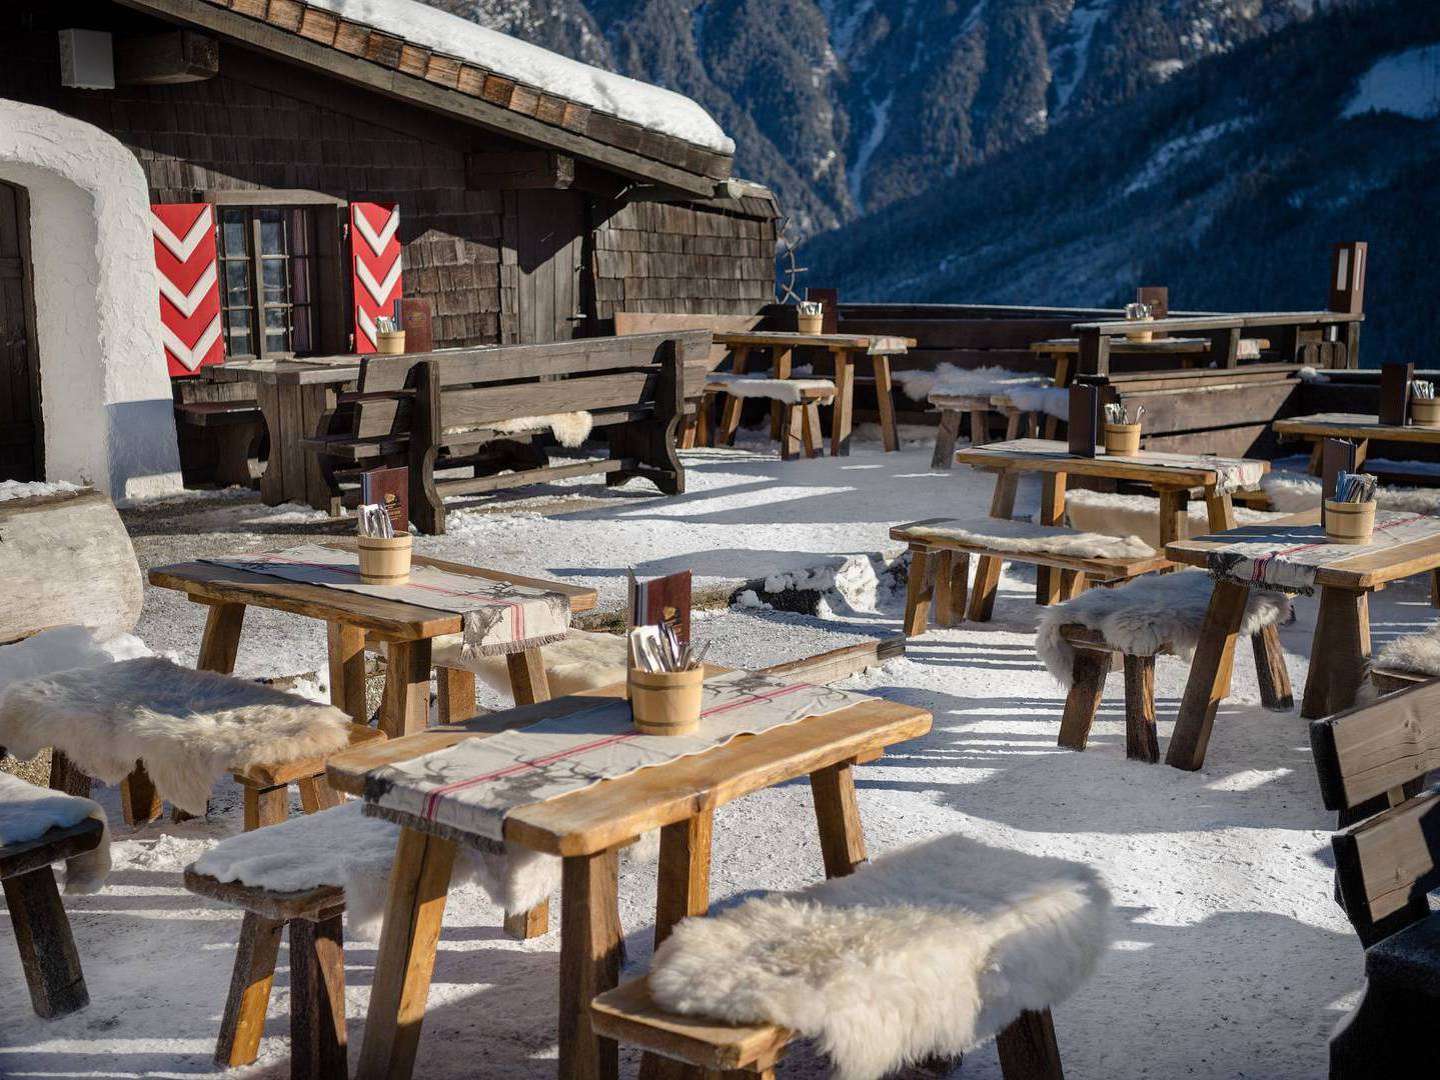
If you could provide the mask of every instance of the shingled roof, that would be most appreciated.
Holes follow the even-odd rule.
[[[730,174],[732,145],[697,104],[679,95],[574,62],[409,0],[368,1],[338,0],[120,0],[126,5],[190,24],[393,96],[449,113],[516,138],[569,153],[620,173],[708,197]],[[530,74],[551,85],[537,85],[517,75]],[[622,111],[650,120],[647,124],[619,115]],[[460,25],[436,24],[435,19],[453,20]],[[684,139],[666,128],[693,135]],[[373,22],[354,17],[364,11]],[[407,25],[406,37],[393,31]]]

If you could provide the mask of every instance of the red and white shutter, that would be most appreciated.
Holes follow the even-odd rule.
[[[401,245],[397,234],[399,222],[398,204],[351,203],[351,242],[355,307],[355,352],[370,353],[376,350],[376,319],[381,316],[393,316],[396,301],[402,296]]]
[[[157,266],[164,350],[170,376],[195,375],[202,366],[223,362],[224,353],[213,208],[205,203],[152,204],[153,247]]]

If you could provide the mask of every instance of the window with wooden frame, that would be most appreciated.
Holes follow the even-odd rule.
[[[221,296],[227,357],[276,357],[314,353],[318,346],[316,208],[307,206],[217,206],[218,256],[221,266]]]

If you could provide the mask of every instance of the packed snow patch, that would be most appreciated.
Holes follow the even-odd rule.
[[[0,482],[0,502],[11,500],[42,497],[84,490],[83,486],[66,481],[53,482],[4,480]]]
[[[101,639],[89,628],[78,626],[65,626],[45,631],[11,644],[0,646],[0,696],[11,682],[68,670],[95,667],[117,661],[154,655],[139,638],[126,632]]]
[[[311,0],[312,4],[447,54],[458,56],[484,68],[666,134],[724,154],[734,152],[734,143],[700,105],[681,94],[584,64],[413,0]]]
[[[0,773],[0,847],[38,839],[52,829],[73,827],[88,819],[98,820],[103,828],[96,848],[71,856],[66,860],[65,891],[69,894],[92,893],[102,888],[111,866],[110,841],[106,816],[102,808],[92,800],[40,787],[4,773]]]
[[[1358,81],[1355,92],[1341,113],[1343,120],[1370,113],[1389,112],[1418,120],[1429,120],[1440,116],[1440,44],[1430,44],[1385,57],[1373,65]]]

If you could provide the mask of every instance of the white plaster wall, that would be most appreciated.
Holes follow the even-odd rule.
[[[119,501],[178,491],[181,485],[170,384],[163,352],[146,180],[137,160],[121,143],[97,128],[48,109],[0,99],[0,179],[28,188],[31,211],[31,239],[45,445],[45,479],[90,483]]]

